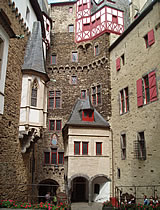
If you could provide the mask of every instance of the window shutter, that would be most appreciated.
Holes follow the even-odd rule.
[[[138,107],[142,106],[143,104],[143,97],[142,84],[142,79],[138,79],[140,80],[137,80],[137,103]]]
[[[120,70],[120,57],[116,59],[116,69],[117,71]]]
[[[150,97],[150,101],[154,101],[157,100],[157,94],[156,79],[156,75],[154,71],[150,73],[149,74],[149,85]]]
[[[152,30],[148,32],[148,42],[149,46],[150,46],[155,43],[154,32],[153,28]]]

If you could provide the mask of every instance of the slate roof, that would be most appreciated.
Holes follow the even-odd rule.
[[[65,125],[65,127],[69,125],[78,126],[83,126],[104,127],[108,127],[110,126],[108,122],[101,116],[99,112],[97,112],[95,108],[92,105],[89,99],[89,97],[86,98],[88,99],[78,99],[74,106],[71,114],[69,119]],[[83,110],[87,110],[89,109],[94,110],[94,120],[93,122],[87,121],[82,121],[81,116],[81,111]]]
[[[24,72],[30,70],[47,75],[45,70],[44,59],[43,51],[42,40],[41,23],[38,21],[36,21],[35,23],[34,21],[32,33],[28,41],[27,45],[24,59],[24,63],[22,67],[22,71]]]

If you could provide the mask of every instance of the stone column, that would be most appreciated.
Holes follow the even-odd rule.
[[[89,198],[88,202],[90,206],[92,202],[92,183],[90,179],[89,181],[89,197],[88,200]]]

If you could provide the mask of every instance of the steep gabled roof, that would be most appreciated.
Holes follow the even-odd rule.
[[[109,127],[109,123],[100,115],[92,105],[89,99],[89,97],[86,98],[88,99],[78,99],[74,106],[71,114],[69,119],[65,125],[65,127],[69,125],[75,126],[79,126],[100,127]],[[93,110],[94,112],[94,121],[82,121],[81,112],[84,110]]]
[[[41,76],[45,76],[45,79],[48,80],[48,77],[45,70],[44,57],[43,52],[42,39],[41,24],[38,20],[37,22],[34,22],[33,27],[32,33],[28,41],[27,45],[24,59],[24,63],[22,67],[22,71],[25,72],[31,71],[34,72],[41,74],[43,75]]]

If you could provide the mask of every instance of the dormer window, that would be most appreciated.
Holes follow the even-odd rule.
[[[82,113],[82,121],[91,121],[89,122],[94,121],[94,111],[92,110],[83,110]]]

